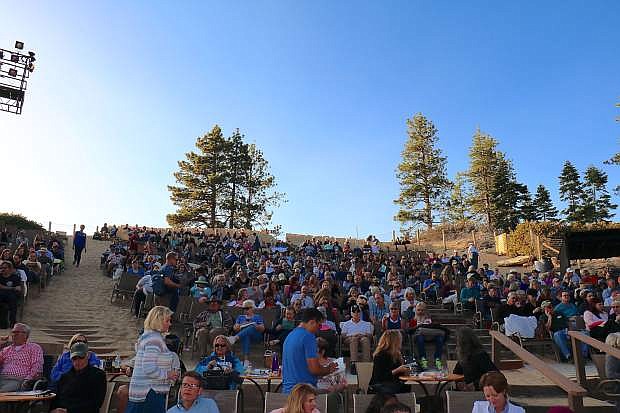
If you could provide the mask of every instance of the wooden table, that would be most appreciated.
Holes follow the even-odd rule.
[[[276,387],[274,391],[277,392],[280,387],[282,383],[282,377],[280,373],[277,374],[271,373],[267,374],[261,375],[250,374],[246,374],[239,376],[242,378],[249,381],[255,385],[259,392],[264,406],[265,404],[265,393],[262,388],[262,384],[266,384],[267,392],[271,392],[271,385],[272,381],[280,381]]]
[[[37,402],[50,400],[56,397],[56,393],[46,392],[29,391],[27,392],[10,392],[0,393],[0,403],[5,405],[8,413],[24,413],[29,412],[32,405]]]
[[[426,397],[432,405],[431,411],[443,411],[443,404],[441,398],[441,393],[449,383],[463,381],[464,379],[464,375],[456,374],[452,374],[442,375],[438,373],[437,375],[417,375],[401,376],[398,378],[407,384],[419,384],[422,388]],[[434,394],[430,394],[425,384],[436,384],[435,390]]]

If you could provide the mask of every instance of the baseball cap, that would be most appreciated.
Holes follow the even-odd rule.
[[[542,302],[541,305],[542,308],[545,308],[549,306],[552,306],[552,302],[548,300],[546,300]]]
[[[70,351],[70,358],[72,359],[76,357],[85,357],[88,353],[88,345],[85,343],[81,342],[77,342],[72,345]]]
[[[352,305],[350,308],[350,312],[353,313],[357,313],[361,311],[360,307],[357,305]]]
[[[205,276],[200,276],[195,282],[195,284],[208,284],[208,282]]]

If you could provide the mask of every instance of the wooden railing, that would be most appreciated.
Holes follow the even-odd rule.
[[[493,361],[496,365],[500,364],[498,343],[508,349],[524,362],[534,368],[553,383],[564,390],[567,394],[569,407],[576,413],[581,413],[583,410],[583,397],[587,395],[587,390],[579,384],[572,381],[556,370],[547,363],[540,359],[523,348],[517,343],[502,333],[497,331],[491,331],[490,334],[492,338],[492,355]]]
[[[620,349],[608,345],[578,331],[569,331],[568,334],[571,340],[574,360],[576,369],[576,374],[577,380],[581,386],[587,386],[587,381],[585,371],[585,364],[579,343],[584,343],[605,353],[616,358],[620,359]]]

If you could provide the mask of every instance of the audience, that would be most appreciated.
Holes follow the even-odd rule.
[[[34,380],[42,377],[43,369],[43,352],[41,347],[37,344],[28,341],[30,335],[31,329],[28,325],[21,323],[15,323],[12,329],[9,342],[9,337],[4,337],[0,338],[0,345],[9,344],[0,350],[0,392],[9,392],[21,390],[26,390],[32,385]]]

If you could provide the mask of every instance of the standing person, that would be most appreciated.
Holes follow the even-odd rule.
[[[162,306],[156,306],[150,310],[144,322],[144,332],[140,337],[136,346],[136,355],[134,361],[134,366],[129,387],[129,400],[126,413],[164,413],[166,409],[166,398],[171,386],[179,377],[180,363],[177,355],[168,349],[163,334],[167,332],[171,324],[171,317],[173,313],[169,308]]]
[[[476,247],[473,242],[469,242],[468,248],[467,251],[467,257],[470,262],[471,266],[473,266],[475,270],[478,268],[478,263],[479,253]]]
[[[86,234],[84,233],[85,225],[80,225],[80,230],[74,233],[73,244],[74,255],[73,264],[77,267],[79,267],[81,260],[81,256],[82,252],[86,252]]]
[[[299,383],[306,383],[316,387],[317,385],[317,378],[332,373],[337,370],[337,363],[331,363],[326,366],[321,366],[319,362],[316,340],[316,335],[324,318],[320,311],[314,308],[306,309],[301,312],[301,322],[287,337],[284,343],[282,359],[282,392],[287,394],[290,393],[294,386]]]
[[[179,290],[183,287],[177,272],[177,254],[174,252],[168,252],[165,257],[166,263],[161,267],[160,272],[164,277],[163,281],[166,288],[166,292],[165,295],[169,297],[168,306],[172,312],[176,311],[179,299]]]

